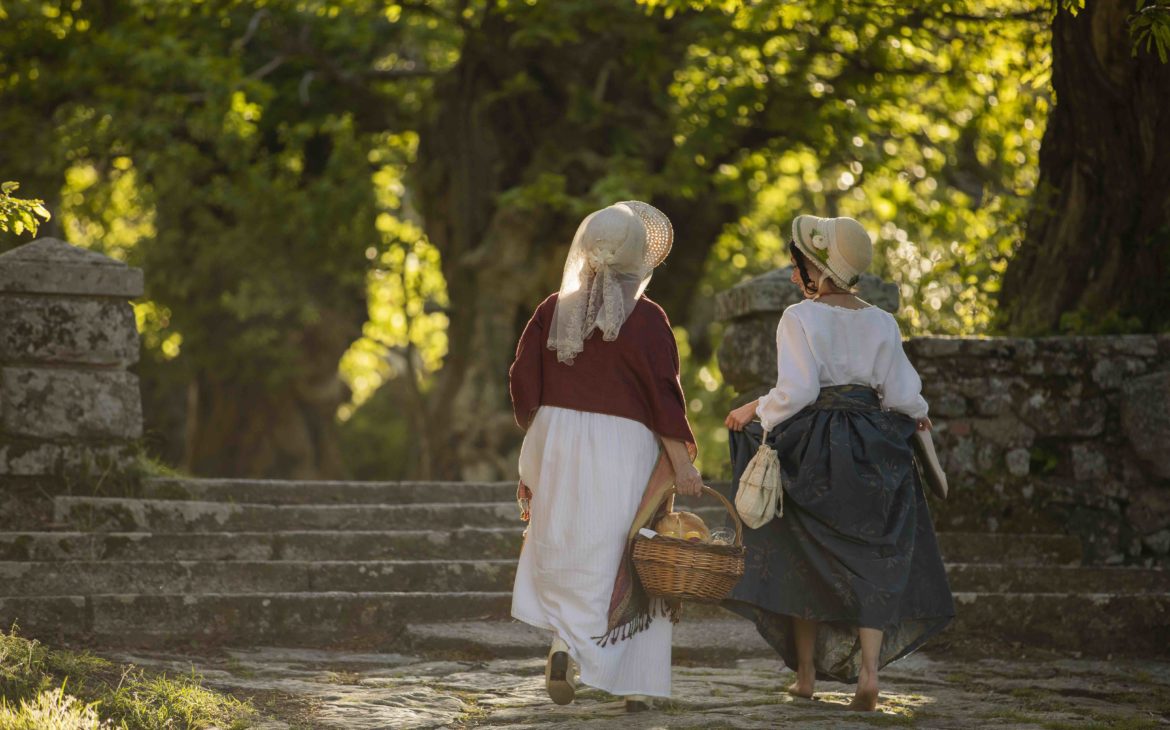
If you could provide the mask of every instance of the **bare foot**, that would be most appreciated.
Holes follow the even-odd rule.
[[[815,672],[811,670],[807,672],[798,671],[796,680],[786,688],[786,692],[794,696],[812,700],[815,681]]]
[[[878,676],[876,672],[871,672],[864,669],[859,674],[858,683],[854,698],[847,709],[851,711],[871,712],[876,710],[879,694]]]

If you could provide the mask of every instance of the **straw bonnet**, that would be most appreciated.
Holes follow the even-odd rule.
[[[673,240],[673,230],[669,218],[656,208],[644,202],[638,201],[623,201],[617,204],[630,208],[641,220],[645,228],[646,242],[644,258],[646,266],[650,269],[655,268],[663,262],[671,251]]]
[[[556,350],[559,362],[571,364],[594,330],[599,330],[606,341],[615,341],[623,324],[632,313],[657,267],[669,254],[674,239],[671,222],[661,211],[642,201],[623,201],[590,214],[580,224],[569,250],[547,342],[549,348]]]
[[[839,286],[848,289],[856,285],[862,273],[869,267],[873,257],[873,246],[871,238],[858,221],[848,217],[824,218],[808,215],[799,215],[792,223],[792,238],[798,249]]]

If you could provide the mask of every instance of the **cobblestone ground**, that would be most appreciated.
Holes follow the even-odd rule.
[[[673,699],[644,714],[626,715],[619,699],[585,688],[572,706],[552,706],[543,692],[543,664],[540,659],[475,661],[426,659],[395,654],[364,654],[297,649],[226,650],[215,656],[156,654],[110,655],[120,661],[177,672],[200,672],[208,683],[252,699],[268,717],[259,725],[266,730],[289,728],[438,728],[442,727],[547,728],[852,728],[903,726],[930,728],[1115,728],[1128,730],[1170,726],[1170,662],[1089,660],[1055,656],[1006,659],[916,654],[884,671],[880,711],[862,714],[845,712],[852,688],[830,682],[819,685],[815,701],[792,699],[780,691],[793,677],[775,660],[749,658],[724,667],[675,666]]]

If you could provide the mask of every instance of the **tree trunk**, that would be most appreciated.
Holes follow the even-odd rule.
[[[515,24],[490,10],[479,29],[467,35],[458,65],[436,86],[436,117],[422,132],[413,182],[430,241],[440,250],[449,293],[449,351],[428,398],[429,441],[433,454],[431,473],[435,478],[492,479],[514,476],[521,435],[513,423],[507,386],[507,373],[520,332],[537,304],[558,287],[565,256],[580,214],[550,201],[506,195],[549,174],[562,176],[568,197],[588,197],[597,181],[613,173],[614,139],[637,134],[643,159],[666,159],[673,146],[672,129],[662,91],[687,44],[683,38],[664,45],[654,57],[663,73],[624,67],[622,39],[611,36],[588,38],[572,45],[511,46]],[[652,285],[651,297],[663,299],[672,318],[685,319],[708,252],[722,226],[735,215],[729,207],[703,201],[653,201],[675,220],[676,250]],[[619,108],[623,121],[579,119],[582,88],[594,102]],[[617,25],[658,22],[636,10],[618,10]]]
[[[1040,179],[1022,245],[1006,271],[1001,298],[1001,321],[1008,332],[1031,335],[1061,331],[1156,331],[1170,328],[1170,67],[1143,49],[1133,58],[1126,20],[1134,5],[1128,0],[1097,0],[1075,17],[1060,11],[1053,22],[1053,85],[1056,97],[1040,153]]]
[[[200,476],[255,478],[314,479],[342,478],[343,472],[336,411],[350,395],[338,372],[337,363],[349,344],[360,335],[361,316],[326,311],[320,322],[299,334],[303,341],[297,376],[277,389],[261,383],[242,384],[218,378],[212,372],[199,372],[188,386],[184,469]]]

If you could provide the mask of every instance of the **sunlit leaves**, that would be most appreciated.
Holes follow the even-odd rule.
[[[899,282],[905,292],[902,319],[912,332],[977,332],[988,325],[991,298],[1029,189],[1033,183],[1047,92],[1040,80],[1021,85],[1020,78],[1046,66],[1046,17],[1040,4],[1005,2],[884,5],[841,0],[815,3],[756,3],[740,12],[776,23],[779,32],[753,35],[750,22],[738,24],[746,30],[709,38],[693,47],[692,62],[678,73],[673,93],[679,105],[679,159],[722,160],[714,178],[723,195],[743,197],[750,226],[728,236],[715,248],[709,276],[725,279],[718,271],[738,248],[751,273],[775,266],[785,225],[797,212],[854,215],[879,236],[878,272]],[[731,146],[743,138],[761,141],[760,154]],[[983,283],[968,293],[971,276]]]
[[[19,236],[25,233],[35,235],[41,221],[46,221],[50,219],[50,212],[44,207],[42,199],[24,199],[13,196],[20,187],[18,182],[12,181],[0,183],[0,232],[11,232]]]
[[[447,351],[447,295],[438,250],[427,241],[412,209],[403,177],[417,150],[417,135],[409,133],[401,135],[382,135],[370,152],[370,161],[380,164],[371,179],[376,194],[378,239],[363,252],[371,265],[367,280],[368,320],[362,328],[362,337],[351,346],[340,362],[341,373],[353,393],[352,401],[340,407],[340,417],[346,419],[390,378],[408,378],[412,388],[425,390]]]

